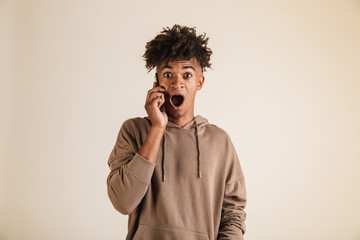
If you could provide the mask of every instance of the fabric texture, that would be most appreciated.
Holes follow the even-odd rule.
[[[246,205],[246,191],[244,177],[236,151],[228,134],[223,130],[215,125],[208,123],[207,119],[199,115],[182,128],[168,121],[155,163],[151,163],[138,154],[139,149],[145,141],[150,130],[151,123],[148,117],[127,119],[121,126],[115,145],[108,159],[110,170],[107,180],[108,195],[115,209],[124,214],[129,215],[127,240],[172,239],[176,240],[184,239],[188,240],[209,239],[242,239],[246,229],[244,221],[246,217],[244,209]]]

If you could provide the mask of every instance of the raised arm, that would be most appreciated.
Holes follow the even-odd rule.
[[[148,113],[151,123],[151,128],[145,141],[142,146],[138,146],[138,139],[136,139],[135,128],[134,124],[131,119],[124,122],[119,132],[116,143],[112,151],[108,160],[108,164],[110,168],[110,173],[107,179],[107,187],[108,195],[115,209],[124,214],[129,214],[137,207],[146,193],[156,164],[156,159],[161,140],[167,121],[167,117],[166,113],[160,111],[159,108],[164,102],[163,88],[153,86],[155,87],[149,91],[146,99],[145,108]]]

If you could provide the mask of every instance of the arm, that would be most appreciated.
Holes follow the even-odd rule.
[[[160,112],[159,107],[164,103],[164,98],[160,88],[154,86],[148,93],[145,106],[152,124],[148,135],[144,143],[139,150],[133,124],[130,120],[125,121],[120,130],[118,136],[116,143],[109,158],[108,163],[111,171],[107,179],[107,187],[108,195],[115,209],[124,214],[129,214],[138,206],[146,193],[156,164],[156,158],[161,140],[167,121],[166,113]]]
[[[243,240],[243,234],[245,233],[246,227],[244,222],[246,218],[246,213],[244,209],[246,205],[246,190],[244,177],[241,168],[240,163],[234,148],[230,140],[229,143],[229,151],[230,163],[225,186],[224,197],[221,217],[218,238],[219,240],[228,239],[236,239]]]
[[[224,201],[223,202],[222,213],[219,232],[218,239],[237,239],[242,240],[246,229],[245,222],[246,214],[244,210],[246,203],[246,198],[245,183],[243,178],[234,182],[226,184],[225,191]]]
[[[110,173],[107,179],[107,187],[108,195],[115,209],[124,214],[129,214],[136,208],[141,201],[147,191],[154,169],[156,164],[147,160],[138,153],[138,148],[136,144],[135,134],[133,132],[131,120],[128,120],[122,125],[115,145],[110,155],[108,162],[110,169]]]

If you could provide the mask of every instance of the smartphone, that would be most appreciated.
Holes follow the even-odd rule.
[[[156,82],[156,86],[159,86],[158,74],[156,72],[155,74]]]
[[[158,75],[159,74],[155,73],[156,82],[156,86],[161,86],[159,84]],[[160,111],[162,111],[163,113],[164,109],[164,104],[160,106]]]

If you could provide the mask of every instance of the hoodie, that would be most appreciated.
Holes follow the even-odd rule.
[[[244,210],[246,203],[246,194],[244,177],[236,151],[228,134],[223,130],[215,125],[208,123],[207,119],[199,115],[182,128],[170,122],[166,126],[155,163],[150,162],[137,153],[145,141],[150,130],[151,123],[148,117],[127,119],[121,126],[115,145],[108,159],[110,170],[107,180],[107,187],[108,195],[115,209],[121,213],[129,216],[127,240],[153,240],[172,239],[176,240],[237,239],[243,239],[246,214]]]

